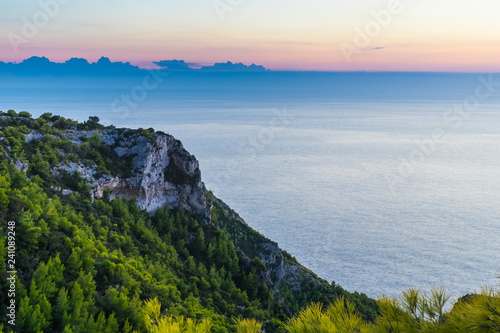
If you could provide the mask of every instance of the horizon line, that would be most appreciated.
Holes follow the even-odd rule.
[[[299,73],[349,73],[353,74],[360,73],[371,73],[375,74],[379,73],[398,74],[412,74],[410,73],[419,74],[493,74],[500,73],[500,71],[488,71],[458,70],[375,70],[365,70],[361,69],[357,70],[344,70],[340,69],[336,70],[316,70],[288,69],[272,69],[261,65],[257,65],[254,61],[249,66],[240,61],[236,61],[226,60],[227,61],[214,62],[212,66],[219,64],[226,64],[230,63],[234,65],[242,64],[247,67],[254,65],[263,67],[266,71],[213,71],[211,72],[232,73],[267,73],[271,72],[280,73],[290,72]],[[72,59],[83,59],[90,64],[95,64],[102,58],[108,59],[113,64],[117,63],[126,64],[136,67],[141,70],[159,70],[177,72],[198,72],[203,66],[196,68],[189,67],[182,69],[177,69],[157,66],[155,63],[163,61],[177,61],[182,62],[189,66],[193,64],[180,59],[169,59],[149,61],[142,61],[142,63],[149,62],[157,68],[151,68],[140,64],[135,66],[132,61],[128,60],[111,61],[109,57],[105,56],[101,56],[94,62],[89,61],[86,57],[73,57],[61,62],[50,60],[50,57],[34,55],[19,61],[13,61],[5,60],[0,58],[1,63],[18,65],[27,60],[33,58],[45,58],[55,64],[63,64]],[[209,64],[204,67],[211,67]],[[200,62],[196,64],[202,64]]]

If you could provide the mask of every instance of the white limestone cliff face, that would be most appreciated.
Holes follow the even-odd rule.
[[[133,175],[127,178],[113,177],[103,177],[97,180],[95,185],[92,189],[92,197],[101,198],[105,190],[110,190],[111,198],[120,197],[131,198],[136,196],[138,206],[150,213],[154,213],[157,209],[166,205],[170,208],[183,206],[188,210],[195,212],[207,217],[209,216],[208,210],[205,199],[205,189],[202,181],[198,162],[195,157],[189,154],[178,140],[168,134],[153,133],[151,140],[137,133],[133,133],[129,136],[126,130],[121,135],[103,132],[103,138],[108,145],[112,146],[120,158],[120,163],[124,163],[128,159],[134,159]]]

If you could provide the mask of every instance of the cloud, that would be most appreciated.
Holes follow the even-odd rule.
[[[186,63],[188,64],[190,68],[197,69],[198,69],[204,66],[205,65],[201,63],[197,63],[194,62],[190,63]]]
[[[174,71],[186,71],[199,70],[213,72],[261,72],[266,71],[266,68],[262,66],[253,64],[249,65],[245,65],[242,63],[233,63],[229,61],[225,63],[216,63],[212,65],[203,66],[203,64],[199,63],[187,63],[183,60],[161,60],[163,61],[152,62],[162,68],[167,70]]]
[[[372,50],[378,50],[390,48],[403,48],[409,46],[406,44],[395,44],[391,45],[381,46],[373,47]],[[424,45],[426,44],[421,44]]]
[[[173,59],[175,60],[163,60],[154,62],[152,62],[160,67],[170,70],[178,71],[191,70],[190,64],[184,62],[186,61],[183,60],[179,60]]]
[[[252,64],[248,66],[241,63],[233,63],[229,61],[225,63],[216,63],[212,66],[205,66],[200,69],[205,71],[224,72],[263,72],[267,70],[265,67],[258,65]]]

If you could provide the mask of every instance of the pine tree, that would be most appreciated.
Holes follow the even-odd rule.
[[[84,331],[85,325],[89,317],[88,304],[85,300],[84,296],[83,291],[78,282],[75,282],[73,289],[72,288],[70,303],[72,307],[71,321],[72,329],[79,332]]]
[[[67,263],[68,273],[71,279],[76,279],[78,276],[80,272],[82,266],[82,262],[79,257],[78,252],[75,248],[74,249],[73,247],[72,252],[67,261]]]
[[[204,233],[202,228],[198,228],[197,233],[196,231],[195,237],[193,241],[193,248],[195,252],[198,256],[200,256],[204,254],[206,250],[206,245]]]
[[[104,331],[102,332],[107,333],[118,333],[119,331],[119,325],[116,319],[115,320],[115,315],[112,313],[108,318],[106,327]]]
[[[37,333],[42,331],[47,328],[50,324],[43,315],[41,310],[40,305],[30,305],[30,297],[24,297],[21,302],[19,307],[19,311],[16,320],[16,325],[20,332],[33,333]],[[34,295],[38,296],[35,291]]]
[[[242,319],[244,320],[239,320],[236,324],[236,332],[239,333],[259,333],[262,326],[263,325],[254,319]]]
[[[33,308],[29,303],[29,297],[24,297],[21,301],[19,305],[18,311],[16,319],[16,326],[22,331],[26,331],[27,333],[30,328],[31,322],[30,324],[31,317],[32,311],[33,313]]]
[[[10,186],[10,183],[7,178],[1,175],[0,176],[0,212],[6,212],[10,201],[7,194]]]
[[[71,317],[69,314],[71,310],[68,298],[68,292],[63,286],[59,291],[53,311],[54,323],[56,329],[61,329],[68,325],[71,319]]]
[[[44,293],[40,292],[39,287],[38,289],[34,279],[33,278],[30,288],[29,301],[31,306],[39,306],[40,312],[43,317],[41,321],[42,325],[42,330],[49,326],[52,318],[52,310],[51,305],[48,301]]]
[[[55,297],[60,285],[61,285],[64,280],[63,272],[64,270],[64,265],[62,265],[59,255],[55,258],[51,258],[46,265],[43,261],[34,273],[33,278],[41,293],[45,294],[48,299]]]
[[[97,332],[104,332],[106,327],[106,320],[104,312],[101,311],[95,321],[95,326],[94,331]]]

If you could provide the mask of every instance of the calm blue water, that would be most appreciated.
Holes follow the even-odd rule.
[[[125,107],[121,97],[140,85],[142,78],[113,79],[51,78],[5,78],[0,85],[0,109],[26,110],[36,115],[48,112],[82,120],[97,114],[105,124],[158,129],[173,134],[200,160],[203,178],[207,186],[239,213],[253,227],[280,245],[321,277],[334,281],[351,291],[357,290],[375,296],[384,293],[394,296],[411,285],[426,289],[431,285],[445,285],[456,299],[485,285],[496,286],[500,272],[500,218],[497,211],[500,194],[500,99],[497,92],[466,113],[450,113],[455,105],[474,93],[478,84],[477,75],[357,74],[281,74],[232,78],[166,78],[159,87],[136,99],[136,103]]]

